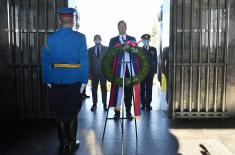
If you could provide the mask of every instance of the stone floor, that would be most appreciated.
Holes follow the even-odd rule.
[[[78,116],[79,120],[78,135],[81,145],[79,149],[72,154],[77,155],[174,155],[178,154],[187,155],[231,155],[235,154],[235,120],[168,120],[166,110],[167,106],[164,100],[164,93],[157,86],[154,88],[153,111],[148,111],[146,110],[142,111],[142,116],[137,119],[137,124],[138,140],[136,139],[135,132],[135,121],[124,120],[124,132],[122,135],[121,125],[121,121],[108,120],[103,143],[102,142],[102,137],[106,114],[102,109],[102,105],[100,102],[96,112],[91,112],[90,108],[92,104],[92,99],[86,99],[82,109]],[[0,155],[54,155],[58,154],[57,148],[58,144],[56,126],[54,121],[46,120],[31,121],[0,121],[1,125],[0,132]],[[110,108],[109,117],[113,117],[113,110]],[[90,95],[89,87],[87,93]]]

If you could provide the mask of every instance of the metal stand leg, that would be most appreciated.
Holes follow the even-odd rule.
[[[124,116],[124,112],[123,105],[122,103],[122,108],[121,113],[122,111],[122,116],[120,120],[121,120],[121,126],[122,136],[122,140],[124,136],[124,118],[125,120]]]
[[[134,86],[133,81],[132,68],[130,65],[130,73],[131,77],[130,75],[132,88],[133,90],[133,84]],[[136,137],[136,141],[138,141],[138,137],[137,134],[138,136],[137,131],[137,126],[136,117],[134,117],[135,121],[135,125]],[[134,97],[135,93],[134,92],[132,96],[133,100],[133,103],[135,103],[135,98]],[[130,55],[130,60],[129,58],[130,64],[132,64],[131,60],[132,62],[131,57],[131,52]],[[135,104],[133,104],[134,108],[135,110]]]
[[[136,137],[137,142],[138,140],[137,127],[137,125],[136,118],[134,118],[135,120],[135,125]]]
[[[124,89],[124,83],[125,77],[123,77],[123,92],[122,96],[121,111],[122,115],[120,119],[121,123],[122,140],[122,145],[123,145],[124,129],[124,119],[128,119],[125,117],[124,116],[124,94],[125,96]],[[107,122],[108,119],[115,119],[113,118],[108,118],[109,111],[109,110],[110,109],[108,105],[108,110],[106,116],[105,123],[103,131],[102,142],[103,143],[105,133]],[[138,142],[137,125],[136,118],[134,118],[135,120],[135,125],[136,139]],[[125,61],[120,62],[124,65],[126,65],[126,63],[130,63],[132,61],[127,62]],[[133,87],[132,73],[132,69],[131,72],[131,77],[132,83],[131,81],[132,85],[132,89]],[[133,103],[134,101],[134,93],[133,95]],[[125,71],[124,72],[125,74]]]
[[[104,136],[106,128],[107,121],[109,112],[109,108],[110,109],[108,105],[108,110],[106,116],[105,123],[103,131],[102,140],[102,144],[103,142]]]

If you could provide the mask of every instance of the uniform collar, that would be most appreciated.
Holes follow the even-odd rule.
[[[70,27],[61,27],[60,30],[72,30],[72,28]]]
[[[144,45],[143,47],[144,49],[149,50],[150,46],[145,47]]]

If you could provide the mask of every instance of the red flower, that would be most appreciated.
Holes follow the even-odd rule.
[[[133,47],[136,47],[137,45],[138,44],[129,40],[128,39],[125,43],[125,45],[129,45]],[[117,43],[116,45],[115,43],[115,47],[121,46],[122,44],[121,43]]]

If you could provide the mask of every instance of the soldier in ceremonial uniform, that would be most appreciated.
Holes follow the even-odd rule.
[[[77,126],[77,115],[80,110],[82,106],[81,92],[83,91],[84,87],[88,80],[88,72],[89,68],[88,59],[86,39],[84,34],[77,32],[72,30],[74,22],[74,15],[75,9],[71,8],[61,8],[56,11],[59,15],[62,26],[57,31],[50,35],[45,38],[45,43],[42,49],[42,78],[44,83],[48,85],[51,89],[52,103],[55,109],[58,127],[58,133],[60,145],[59,147],[60,151],[65,152],[69,152],[73,151],[79,147],[79,142],[76,138]]]
[[[142,82],[141,80],[141,102],[142,106],[141,109],[145,109],[152,110],[151,102],[152,100],[152,89],[154,74],[158,73],[157,72],[157,51],[155,47],[149,46],[150,40],[150,35],[148,34],[143,34],[141,37],[143,44],[143,48],[144,52],[146,52],[148,56],[150,65],[150,70],[148,74]]]

